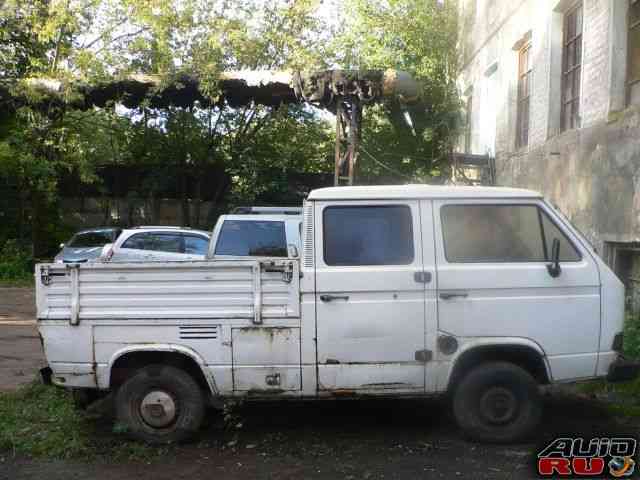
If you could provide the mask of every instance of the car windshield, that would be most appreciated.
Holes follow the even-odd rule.
[[[106,231],[97,231],[78,233],[71,239],[67,246],[73,248],[80,248],[97,247],[102,246],[113,241],[114,232],[110,230]]]

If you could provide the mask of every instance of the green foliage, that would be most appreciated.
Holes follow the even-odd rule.
[[[640,359],[640,315],[628,313],[625,318],[624,335],[624,352],[628,357],[633,358]],[[637,394],[640,394],[639,390]]]
[[[363,69],[385,69],[392,68],[408,72],[420,83],[423,105],[409,109],[414,131],[407,127],[403,112],[392,103],[367,109],[363,131],[363,154],[361,158],[360,175],[374,184],[377,177],[405,182],[412,179],[426,181],[445,172],[459,118],[460,105],[456,87],[457,66],[458,60],[456,49],[457,29],[457,7],[455,2],[446,2],[442,5],[435,1],[415,0],[393,0],[382,2],[370,2],[366,0],[348,0],[345,4],[345,23],[333,46],[336,56],[345,67]]]
[[[414,134],[405,125],[404,114],[396,103],[367,107],[358,176],[360,182],[426,180],[443,173],[454,132],[458,108],[456,92],[455,3],[418,0],[395,0],[387,2],[349,1],[328,6],[339,10],[342,21],[331,23],[317,11],[326,7],[321,0],[183,0],[175,3],[162,0],[6,0],[0,4],[0,77],[12,76],[25,79],[16,87],[38,107],[24,108],[11,117],[0,117],[0,192],[6,183],[16,194],[11,206],[17,220],[0,225],[0,238],[17,238],[33,244],[36,257],[48,255],[66,230],[58,208],[61,177],[73,175],[82,186],[99,184],[98,170],[106,166],[146,168],[151,172],[127,196],[153,199],[170,185],[182,201],[182,222],[187,225],[209,223],[227,204],[259,201],[297,203],[305,192],[293,190],[290,179],[297,174],[332,172],[333,126],[327,123],[327,116],[307,107],[268,108],[254,105],[236,109],[221,101],[206,109],[198,105],[155,109],[144,103],[131,112],[110,104],[102,108],[79,113],[42,95],[26,78],[33,76],[54,77],[62,81],[62,92],[70,99],[67,79],[78,78],[94,83],[136,73],[159,76],[161,85],[175,84],[182,74],[197,75],[207,96],[217,101],[219,72],[229,70],[357,68],[394,68],[407,71],[419,80],[426,106],[411,110]],[[215,184],[202,182],[204,171],[220,172]],[[199,212],[204,196],[215,204],[209,212]],[[186,186],[195,185],[193,195]]]
[[[29,284],[32,280],[33,259],[30,254],[25,248],[20,246],[16,240],[8,240],[2,244],[0,242],[0,283],[19,284]]]

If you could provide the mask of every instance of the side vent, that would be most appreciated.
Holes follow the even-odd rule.
[[[314,202],[305,202],[304,207],[304,227],[303,250],[304,259],[303,260],[303,264],[305,268],[313,268],[314,264]]]
[[[185,325],[179,327],[179,338],[184,340],[191,339],[218,339],[218,325]]]

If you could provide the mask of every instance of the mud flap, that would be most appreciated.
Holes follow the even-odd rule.
[[[52,385],[51,376],[52,378],[52,372],[51,368],[47,366],[48,367],[41,368],[39,372],[41,381],[44,385]]]

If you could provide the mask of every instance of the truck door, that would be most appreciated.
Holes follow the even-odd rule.
[[[562,221],[542,202],[535,200],[510,200],[443,200],[434,202],[435,233],[437,254],[439,329],[450,335],[469,338],[506,337],[525,338],[540,345],[545,352],[554,380],[590,377],[595,374],[600,326],[600,285],[598,268],[589,250],[569,231],[562,227]],[[559,240],[561,272],[556,278],[548,272],[554,238]]]
[[[427,227],[421,226],[420,205],[418,201],[375,201],[317,202],[315,210],[316,286],[318,391],[348,390],[371,393],[404,392],[422,392],[425,388],[425,362],[430,355],[425,346],[425,287],[432,288],[433,268],[425,270],[423,262],[422,237],[431,235],[431,221]],[[433,247],[428,251],[433,254]]]

